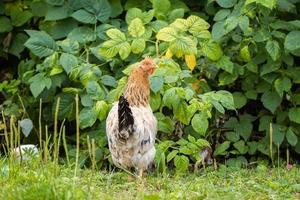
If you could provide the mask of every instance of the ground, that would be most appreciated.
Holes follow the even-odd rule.
[[[149,174],[140,182],[125,172],[116,172],[94,171],[86,169],[78,171],[76,178],[74,175],[74,168],[63,166],[52,165],[54,163],[33,163],[8,165],[6,161],[0,161],[0,199],[106,199],[146,199],[150,200],[163,199],[239,199],[300,199],[300,169],[295,167],[290,170],[282,168],[268,168],[264,166],[260,166],[252,169],[237,169],[221,167],[216,171],[212,169],[203,170],[197,174],[190,173],[183,175],[175,175],[171,172],[164,175]]]

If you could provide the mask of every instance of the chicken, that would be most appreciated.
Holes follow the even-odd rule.
[[[149,76],[154,72],[156,65],[154,61],[149,58],[145,58],[131,73],[126,84],[125,89],[118,102],[115,102],[108,115],[106,122],[106,132],[110,151],[112,156],[112,160],[115,165],[120,168],[131,169],[136,169],[140,177],[142,177],[143,172],[149,169],[149,167],[153,164],[156,150],[154,146],[157,129],[157,121],[152,111],[149,103],[150,93],[150,89]]]

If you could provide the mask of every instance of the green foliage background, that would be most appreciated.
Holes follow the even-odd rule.
[[[258,161],[264,158],[275,158],[281,153],[283,158],[287,149],[295,159],[300,152],[300,93],[299,89],[300,77],[299,57],[300,53],[300,41],[299,0],[209,0],[205,1],[159,0],[37,0],[31,1],[0,1],[0,33],[1,81],[0,85],[1,97],[1,109],[6,117],[13,115],[20,119],[29,118],[34,122],[38,122],[39,103],[42,98],[42,114],[43,124],[53,128],[54,111],[57,98],[61,97],[58,119],[66,121],[70,159],[75,158],[75,95],[79,94],[80,104],[81,152],[80,156],[81,166],[90,164],[87,143],[87,138],[96,140],[96,159],[99,167],[110,166],[105,131],[105,119],[112,103],[118,99],[126,82],[127,76],[131,69],[146,55],[159,59],[159,68],[151,78],[151,106],[159,122],[158,147],[157,157],[158,169],[164,171],[167,165],[174,165],[178,172],[184,172],[191,166],[201,163],[201,150],[210,145],[217,160],[225,160],[228,165],[245,165],[250,161]],[[37,143],[38,139],[33,130],[29,137],[24,137],[22,142]]]

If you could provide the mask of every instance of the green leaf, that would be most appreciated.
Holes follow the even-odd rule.
[[[108,36],[110,38],[115,41],[123,42],[126,41],[126,37],[124,33],[119,30],[115,28],[111,28],[113,29],[109,29],[106,33]]]
[[[75,117],[75,95],[71,94],[63,93],[59,95],[60,99],[59,110],[58,115],[58,119],[61,120],[66,119],[73,120]],[[55,112],[55,108],[56,104],[53,104],[53,113]]]
[[[152,6],[155,12],[155,15],[157,19],[165,18],[166,17],[168,13],[170,8],[171,8],[171,4],[169,0],[152,0]]]
[[[240,153],[241,154],[246,154],[248,150],[248,148],[245,144],[245,141],[241,140],[239,141],[234,143],[233,145]]]
[[[195,114],[193,118],[192,119],[191,123],[194,130],[204,136],[206,135],[206,132],[208,128],[209,123],[208,122],[207,116],[206,114],[201,112],[202,113]]]
[[[234,6],[236,4],[237,0],[216,0],[216,1],[219,5],[220,6],[224,8],[230,8]]]
[[[101,100],[105,98],[105,96],[104,92],[101,88],[99,84],[95,81],[93,80],[89,80],[91,81],[88,81],[86,88],[87,92],[91,97],[92,99],[97,100]]]
[[[240,49],[240,53],[239,54],[243,61],[248,62],[252,61],[251,60],[251,55],[249,49],[249,47],[248,46],[244,46],[244,47]],[[249,67],[248,66],[252,64],[255,65],[254,63],[246,63],[248,64],[247,66],[249,70]],[[250,71],[257,72],[257,70],[251,70],[252,68],[250,70]]]
[[[1,16],[0,19],[0,33],[6,32],[10,32],[13,28],[13,27],[10,20],[8,20],[10,19],[4,16]]]
[[[153,112],[159,109],[161,104],[161,97],[160,93],[155,93],[157,94],[151,94],[150,101],[150,105]]]
[[[188,37],[181,36],[172,41],[171,43],[169,48],[170,48],[172,52],[180,53],[182,54],[189,55],[196,54],[197,52],[197,50],[196,45],[197,45],[195,41]]]
[[[289,50],[290,51],[294,51],[300,49],[300,31],[293,31],[289,32],[285,39],[284,44],[285,49]]]
[[[288,115],[290,120],[293,122],[300,124],[300,107],[293,107],[295,108],[290,108],[289,111]]]
[[[71,16],[78,21],[83,23],[90,24],[94,24],[98,21],[97,20],[96,16],[82,9],[75,11]]]
[[[81,110],[79,115],[80,127],[82,129],[93,126],[97,119],[98,115],[98,114],[95,108],[91,107],[86,107],[88,108],[84,108]]]
[[[76,41],[80,43],[85,43],[93,41],[96,39],[96,35],[94,31],[90,28],[86,27],[79,27],[74,29],[68,34],[68,38],[72,40]]]
[[[259,131],[265,131],[269,130],[270,124],[272,121],[272,116],[269,116],[265,115],[261,117],[260,116],[259,123]]]
[[[156,38],[159,40],[170,42],[175,40],[177,37],[177,32],[174,28],[168,27],[164,27],[166,28],[163,28],[157,33]]]
[[[267,51],[271,57],[274,61],[278,60],[278,59],[280,56],[280,47],[278,42],[274,40],[269,40],[266,45],[265,47]]]
[[[276,79],[274,83],[275,88],[278,93],[280,97],[283,97],[283,93],[286,92],[290,91],[291,87],[292,87],[292,83],[290,79],[286,77],[282,77],[277,79]]]
[[[26,42],[24,45],[29,49],[30,49],[32,53],[33,53],[39,57],[44,57],[48,56],[52,54],[57,50],[57,46],[55,42],[46,32],[42,31],[26,30],[26,32],[30,37]]]
[[[141,19],[137,18],[136,18],[134,19],[130,22],[130,23],[128,27],[128,31],[130,35],[137,38],[138,37],[142,36],[145,32],[145,28]]]
[[[269,63],[263,65],[261,68],[260,75],[262,76],[269,73],[276,71],[279,69],[280,69],[280,64],[276,63],[271,63],[267,62]]]
[[[74,55],[66,53],[63,53],[61,56],[59,61],[60,63],[63,67],[65,71],[65,72],[70,73],[74,67],[76,67],[78,64],[77,56],[76,58]]]
[[[57,43],[63,50],[64,51],[71,54],[75,54],[78,53],[79,49],[79,43],[77,41],[71,40],[68,38],[66,39],[61,41],[57,41]]]
[[[121,5],[121,0],[111,0],[109,1],[111,5],[111,17],[114,18],[120,15],[121,13],[122,15],[123,10],[122,3]]]
[[[30,84],[30,89],[32,93],[35,98],[39,96],[43,90],[47,87],[49,89],[51,86],[51,79],[49,78],[43,77],[45,76],[41,73],[39,73],[37,74],[28,80]]]
[[[202,49],[203,52],[205,56],[206,56],[213,61],[216,61],[220,59],[223,53],[222,52],[220,45],[218,43],[214,42],[210,41],[212,42],[207,42],[203,44]]]
[[[249,27],[249,18],[246,16],[242,16],[241,18],[240,16],[239,25],[239,26],[243,32],[247,32],[247,31]]]
[[[219,21],[215,23],[212,28],[212,38],[214,41],[218,41],[225,35],[226,35],[227,32],[226,32],[224,27],[225,25],[224,21]]]
[[[106,119],[109,107],[106,102],[102,100],[103,101],[97,101],[96,104],[95,108],[97,113],[98,113],[98,119],[101,121],[105,119]]]
[[[164,80],[163,77],[159,76],[151,76],[150,79],[150,87],[153,92],[156,93],[163,87]]]
[[[298,142],[298,138],[293,131],[291,127],[289,128],[288,129],[286,133],[286,138],[288,142],[291,146],[295,146]]]
[[[169,162],[178,154],[178,150],[173,150],[168,154],[167,158],[167,162]]]
[[[196,35],[201,31],[206,30],[210,27],[210,24],[206,22],[206,21],[199,17],[194,15],[189,16],[186,20],[186,23],[188,31],[193,34]]]
[[[189,164],[189,160],[188,157],[187,157],[183,155],[179,155],[175,156],[174,160],[174,164],[176,168],[176,171],[180,173],[186,172],[188,169]]]
[[[46,0],[48,4],[55,6],[59,6],[63,5],[64,1],[65,0]]]
[[[280,146],[282,143],[285,137],[285,131],[283,126],[276,124],[272,124],[273,136],[273,140],[274,144]]]
[[[215,150],[213,155],[215,156],[222,155],[226,155],[227,153],[226,149],[227,150],[230,146],[230,142],[228,141],[227,141],[223,142],[224,143],[218,145]]]
[[[219,69],[223,69],[229,73],[233,73],[233,71],[234,65],[230,59],[230,57],[223,55],[220,59],[216,64],[216,65]]]
[[[99,49],[98,52],[98,54],[107,58],[111,58],[117,55],[120,49],[120,44],[123,44],[119,42],[114,40],[107,40],[109,41],[105,41]]]
[[[247,98],[242,94],[244,93],[238,92],[234,92],[233,95],[235,108],[239,109],[246,105],[247,102]]]
[[[143,52],[146,46],[146,43],[144,39],[134,39],[131,44],[131,49],[134,54],[138,54]]]
[[[157,117],[158,125],[158,131],[160,131],[165,133],[169,133],[169,134],[173,133],[174,129],[175,129],[175,125],[173,121],[170,118],[170,117],[165,116],[161,113],[155,113],[156,119]]]
[[[168,16],[168,21],[171,22],[175,21],[177,18],[183,18],[184,14],[184,12],[185,12],[183,8],[178,8],[180,9],[176,9],[172,10]]]
[[[220,21],[225,19],[230,13],[231,12],[230,9],[222,9],[218,11],[215,15],[213,20],[216,21]]]
[[[224,26],[226,33],[228,33],[237,27],[237,26],[239,22],[239,21],[238,17],[234,16],[232,16],[228,17],[225,21]]]
[[[118,86],[117,85],[117,82],[115,78],[113,76],[107,75],[103,75],[102,77],[101,75],[100,81],[101,83],[107,86],[114,87]]]
[[[123,42],[121,46],[120,45],[119,54],[122,60],[126,59],[129,55],[131,51],[131,47],[129,43],[127,42]]]
[[[71,13],[71,10],[65,5],[63,6],[52,6],[47,9],[47,12],[45,17],[45,21],[54,21],[68,18]]]
[[[14,37],[10,47],[9,49],[9,53],[10,53],[18,57],[19,59],[20,55],[20,54],[24,49],[25,48],[24,43],[27,41],[28,37],[26,34],[22,33],[17,33],[15,37]],[[1,28],[1,24],[0,26]]]
[[[30,20],[33,16],[31,12],[27,10],[23,11],[18,11],[12,12],[11,19],[12,25],[16,26],[18,27],[23,25]]]
[[[141,10],[138,8],[132,8],[128,10],[126,14],[125,19],[127,24],[130,24],[133,19],[138,18],[142,19],[143,18],[143,14]]]
[[[278,92],[273,91],[269,91],[269,90],[265,92],[264,93],[261,98],[262,104],[263,102],[264,107],[271,111],[272,113],[276,113],[275,112],[277,108],[281,103],[282,99],[280,97],[277,93]]]
[[[83,0],[82,3],[85,9],[86,10],[92,13],[97,16],[97,19],[102,22],[104,22],[108,20],[111,14],[111,7],[107,0]]]
[[[252,116],[248,114],[245,114],[239,117],[239,123],[236,124],[234,128],[234,130],[242,136],[242,138],[246,141],[248,140],[252,132],[253,126],[252,124],[253,118]]]
[[[230,142],[235,142],[239,141],[240,137],[238,133],[236,132],[226,132],[225,135],[227,140],[232,141]]]

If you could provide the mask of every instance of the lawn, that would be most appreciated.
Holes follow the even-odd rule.
[[[260,166],[252,169],[239,169],[227,168],[222,166],[216,171],[212,169],[203,170],[197,174],[190,173],[180,176],[173,173],[163,175],[149,174],[140,182],[128,174],[117,170],[113,172],[99,171],[94,171],[87,169],[79,170],[76,177],[74,179],[74,168],[63,166],[59,166],[49,162],[45,163],[36,162],[23,164],[14,164],[8,165],[6,161],[2,160],[0,166],[0,199],[300,199],[300,169],[295,167],[291,170],[287,170],[283,168],[268,168],[264,166]]]

